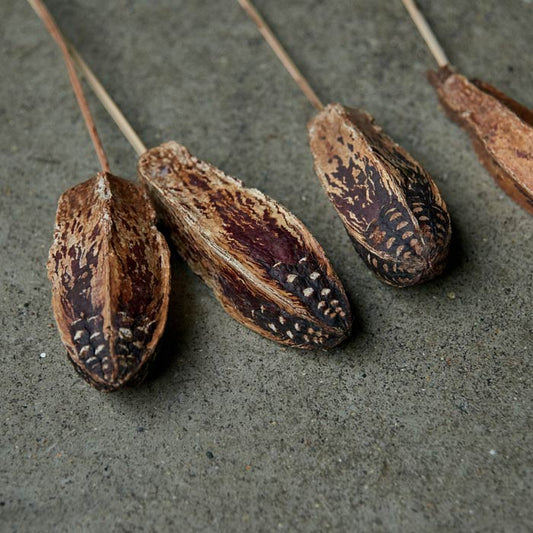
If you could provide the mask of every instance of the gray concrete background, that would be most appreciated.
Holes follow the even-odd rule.
[[[51,240],[57,199],[63,190],[93,175],[99,168],[71,90],[59,51],[25,1],[2,0],[0,204],[1,374],[0,531],[531,531],[531,398],[533,218],[507,198],[479,164],[464,133],[445,118],[423,73],[435,65],[398,0],[316,1],[257,0],[257,5],[322,98],[368,109],[388,133],[420,160],[435,178],[449,206],[455,228],[453,262],[444,277],[418,288],[398,290],[382,285],[362,264],[314,175],[304,125],[314,112],[235,1],[82,1],[48,0],[47,4],[66,35],[74,42],[150,147],[171,138],[188,146],[192,152],[278,199],[302,219],[326,249],[349,293],[358,322],[352,339],[329,355],[283,348],[242,327],[227,316],[206,287],[175,258],[170,316],[156,371],[142,387],[112,394],[98,393],[80,380],[69,364],[53,322],[45,264]],[[487,80],[528,106],[533,106],[532,2],[524,0],[419,0],[452,61],[465,74]],[[91,95],[90,100],[115,174],[134,179],[136,156]]]

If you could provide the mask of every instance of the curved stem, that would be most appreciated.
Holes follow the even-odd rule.
[[[276,37],[263,18],[249,0],[238,0],[240,5],[254,22],[265,39],[283,65],[292,77],[304,94],[315,108],[320,111],[324,108],[322,103],[316,94]]]
[[[449,65],[449,61],[445,53],[425,18],[416,5],[414,0],[402,0],[404,6],[408,12],[435,59],[440,68]]]
[[[90,135],[103,171],[109,172],[109,164],[99,137],[79,80],[64,37],[58,27],[53,18],[46,8],[41,0],[28,0],[28,2],[41,19],[50,34],[58,44],[63,54],[66,63],[69,76],[76,98]]]

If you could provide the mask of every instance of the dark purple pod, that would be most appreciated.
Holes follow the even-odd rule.
[[[383,281],[394,286],[405,287],[426,281],[440,274],[445,267],[451,235],[451,222],[446,206],[432,178],[409,154],[382,132],[368,113],[331,103],[309,123],[310,146],[313,154],[315,170],[322,184],[343,222],[356,249],[368,266]]]
[[[301,222],[281,205],[257,190],[245,188],[240,181],[226,175],[215,167],[192,156],[186,148],[174,142],[168,142],[141,155],[138,168],[141,181],[146,187],[160,218],[169,229],[172,238],[181,254],[191,267],[212,289],[225,310],[236,320],[264,336],[281,343],[302,348],[330,348],[342,341],[349,333],[351,326],[350,306],[342,285],[319,244]]]
[[[155,226],[155,213],[143,191],[139,186],[104,172],[64,192],[59,201],[56,217],[56,228],[48,262],[48,275],[52,283],[52,304],[57,325],[71,361],[78,372],[97,389],[112,390],[141,381],[153,357],[155,348],[165,326],[170,287],[169,249],[164,239]]]

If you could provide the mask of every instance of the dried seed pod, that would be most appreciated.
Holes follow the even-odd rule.
[[[533,112],[507,96],[487,83],[475,80],[470,81],[447,66],[441,68],[436,72],[429,72],[430,81],[436,89],[441,103],[448,115],[469,133],[474,147],[481,161],[500,187],[515,201],[533,215]]]
[[[169,142],[146,152],[140,159],[138,168],[141,182],[145,184],[160,217],[168,228],[179,251],[191,267],[212,289],[225,310],[236,320],[266,337],[281,343],[302,348],[331,348],[348,336],[351,325],[351,315],[348,301],[340,281],[334,272],[321,247],[300,221],[284,208],[255,189],[247,189],[237,180],[226,175],[215,167],[192,156],[186,148],[174,142]]]
[[[154,226],[155,214],[141,187],[103,171],[94,177],[66,191],[60,198],[56,218],[56,228],[48,262],[48,274],[52,283],[54,315],[64,344],[75,368],[88,382],[98,389],[114,390],[142,379],[164,328],[167,313],[170,281],[169,251],[165,240]]]
[[[313,154],[315,170],[323,186],[341,218],[356,249],[368,266],[383,282],[400,287],[413,285],[426,281],[441,273],[445,266],[451,234],[450,218],[443,200],[434,182],[424,169],[403,149],[382,132],[368,113],[336,104],[330,104],[309,122],[310,147]]]

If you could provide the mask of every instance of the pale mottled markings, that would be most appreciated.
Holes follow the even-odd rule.
[[[307,261],[307,257],[303,257],[297,262],[302,263]]]
[[[311,272],[310,277],[313,281],[314,280],[318,279],[320,277],[320,273],[316,271],[312,273]]]
[[[327,288],[323,288],[325,289],[322,289],[321,294],[323,296],[327,296],[331,293],[331,289]]]
[[[288,283],[293,283],[297,276],[296,274],[289,274],[286,279]]]
[[[279,318],[280,325],[281,323],[282,325],[285,324],[286,321],[284,317],[280,315]]]
[[[119,328],[118,333],[120,338],[129,341],[133,340],[133,332],[128,328]]]
[[[317,308],[320,309],[326,306],[326,302],[322,300],[318,303]]]
[[[287,335],[290,339],[294,339],[294,336],[291,330],[287,330],[286,335],[287,333]]]
[[[84,359],[88,357],[89,355],[93,353],[93,350],[91,346],[86,345],[80,349],[79,354],[80,358]]]
[[[305,297],[309,297],[314,293],[314,289],[312,287],[308,287],[303,290],[303,293]]]
[[[396,230],[400,230],[409,224],[408,223],[407,221],[403,221],[396,226]]]
[[[417,207],[413,209],[413,213],[417,214],[418,213],[423,212],[423,208],[421,207]],[[422,217],[420,217],[419,220],[422,220]],[[427,217],[423,217],[426,218],[427,220]]]
[[[401,213],[396,211],[396,212],[391,215],[389,219],[391,220],[389,221],[393,221],[398,218],[401,217]]]
[[[277,332],[277,328],[276,327],[273,323],[269,323],[268,325],[271,330],[275,332]]]
[[[98,346],[95,351],[95,355],[99,355],[105,348],[105,346],[106,345],[102,344]]]
[[[412,231],[408,231],[402,234],[402,240],[406,240],[414,234]]]
[[[294,325],[294,329],[299,332],[301,329],[301,327],[300,323],[296,322]]]
[[[387,241],[386,244],[386,248],[389,249],[390,249],[393,244],[394,243],[396,239],[394,237],[390,237]]]
[[[77,341],[81,339],[86,333],[86,331],[84,330],[77,330],[74,336],[74,340]]]

